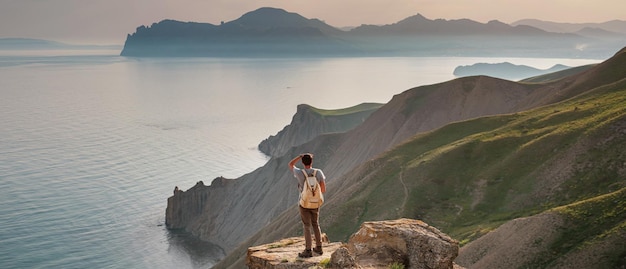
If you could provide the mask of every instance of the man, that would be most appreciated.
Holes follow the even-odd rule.
[[[303,225],[305,241],[305,250],[301,253],[298,254],[299,257],[304,258],[312,257],[312,250],[320,255],[323,254],[321,238],[321,231],[319,225],[319,208],[313,209],[309,209],[299,206],[300,213]],[[302,154],[292,159],[289,163],[289,168],[298,181],[298,187],[301,194],[306,180],[303,170],[308,175],[312,175],[314,174],[320,186],[321,193],[325,193],[325,177],[322,169],[312,168],[313,155],[309,153]],[[312,227],[314,233],[316,246],[314,249],[311,249],[312,245],[311,230]],[[300,159],[304,167],[303,169],[294,166]]]

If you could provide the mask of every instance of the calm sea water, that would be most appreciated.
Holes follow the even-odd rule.
[[[454,67],[479,62],[510,62],[546,68],[558,63],[573,66],[597,62],[597,60],[538,59],[422,58],[229,59],[195,58],[137,59],[116,56],[117,52],[84,52],[52,51],[40,52],[0,51],[0,268],[208,268],[225,253],[210,243],[199,241],[183,233],[170,232],[163,226],[166,202],[175,185],[186,190],[202,179],[207,185],[217,176],[235,178],[262,166],[268,159],[255,149],[260,141],[277,132],[290,122],[298,104],[304,103],[327,109],[348,107],[364,102],[387,102],[396,94],[413,87],[451,80]]]

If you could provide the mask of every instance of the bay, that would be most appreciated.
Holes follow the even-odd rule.
[[[3,193],[0,197],[0,264],[2,268],[208,268],[223,255],[223,251],[211,243],[199,241],[182,232],[168,231],[163,224],[167,199],[176,185],[185,190],[202,180],[208,185],[214,177],[236,178],[263,165],[268,159],[255,148],[259,142],[279,131],[290,122],[298,104],[306,103],[322,109],[344,108],[364,102],[388,102],[393,96],[413,87],[451,80],[454,67],[481,62],[509,62],[544,69],[556,64],[575,66],[599,62],[592,59],[471,58],[450,57],[438,58],[371,57],[367,58],[126,58],[113,51],[0,51],[0,188]]]

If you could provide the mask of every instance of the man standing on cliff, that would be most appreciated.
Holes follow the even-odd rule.
[[[303,225],[305,241],[305,250],[297,255],[302,258],[312,257],[312,248],[311,227],[314,233],[316,246],[313,251],[320,255],[323,254],[321,238],[321,231],[319,225],[319,208],[309,209],[299,206],[300,213]],[[289,168],[298,181],[298,187],[301,194],[306,180],[305,172],[308,175],[315,175],[320,187],[322,193],[325,193],[325,177],[322,169],[312,168],[313,156],[310,152],[305,154],[302,154],[292,159],[289,163]],[[295,165],[300,159],[304,167],[303,170],[295,166]]]

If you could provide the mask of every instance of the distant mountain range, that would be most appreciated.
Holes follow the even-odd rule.
[[[0,49],[43,49],[64,48],[69,45],[53,41],[39,39],[19,38],[0,38]]]
[[[76,49],[74,50],[87,49],[119,49],[119,45],[79,45],[69,44],[53,41],[41,39],[23,38],[0,38],[0,50],[69,50]]]
[[[589,37],[576,32],[560,33],[546,31],[536,27],[522,24],[510,25],[497,21],[481,23],[467,19],[454,20],[428,19],[419,14],[412,16],[393,24],[383,25],[363,25],[347,30],[342,30],[329,25],[317,19],[308,19],[298,14],[275,8],[261,8],[247,13],[235,20],[215,25],[208,23],[186,22],[166,20],[147,26],[139,26],[134,33],[128,35],[121,55],[139,57],[196,56],[226,57],[231,56],[425,56],[498,56],[502,55],[528,57],[580,57],[605,59],[626,43],[626,36],[619,33],[606,30],[600,34]]]
[[[533,19],[526,19],[515,22],[511,24],[515,26],[524,25],[530,26],[541,29],[545,31],[559,33],[577,33],[589,31],[594,29],[598,31],[617,34],[626,35],[626,21],[614,20],[602,23],[562,23],[545,21]]]

